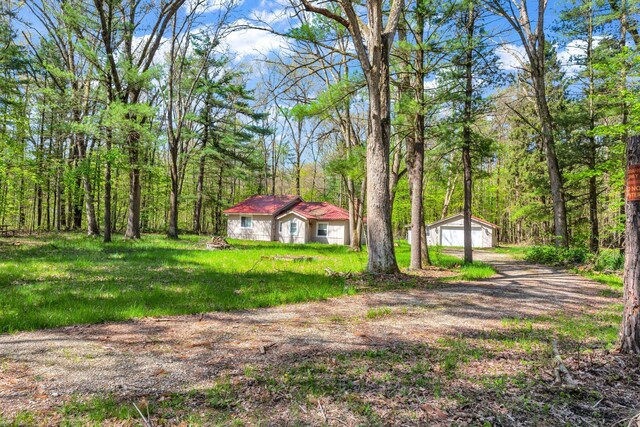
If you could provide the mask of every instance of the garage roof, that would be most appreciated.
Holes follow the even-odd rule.
[[[461,218],[463,217],[463,213],[458,213],[427,225],[429,227],[433,227],[450,221],[456,219]],[[472,221],[478,222],[493,228],[500,228],[499,226],[483,219],[475,216],[472,216]]]

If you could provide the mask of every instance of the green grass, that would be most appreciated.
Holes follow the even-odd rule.
[[[450,280],[465,280],[470,281],[488,278],[493,276],[497,271],[490,265],[482,262],[475,261],[470,264],[464,264],[462,260],[455,256],[443,253],[441,247],[435,247],[430,250],[431,260],[434,266],[457,271],[459,274],[449,279]]]
[[[392,312],[391,308],[387,307],[375,307],[377,308],[372,308],[367,311],[366,318],[369,319],[377,319],[386,317],[391,316]]]
[[[425,424],[425,418],[413,419],[411,410],[427,401],[441,408],[456,404],[463,408],[477,400],[478,395],[524,420],[533,419],[540,425],[554,424],[553,408],[566,409],[574,400],[581,405],[593,406],[602,399],[596,392],[572,394],[540,394],[548,385],[553,356],[549,343],[557,338],[564,358],[580,353],[594,353],[615,347],[622,308],[615,300],[599,312],[574,315],[558,313],[528,318],[502,318],[502,327],[471,334],[464,332],[443,337],[430,343],[409,342],[370,350],[316,354],[312,357],[292,355],[285,363],[259,363],[240,366],[244,375],[222,376],[208,388],[148,397],[148,403],[135,401],[145,414],[147,409],[158,425],[203,425],[268,424],[272,408],[288,409],[293,425],[310,423],[304,414],[319,410],[319,403],[342,408],[362,425],[383,425],[385,416],[392,408],[405,424]],[[349,252],[347,248],[315,245],[305,246],[233,242],[242,249],[218,252],[201,251],[198,238],[188,238],[179,242],[169,242],[158,236],[146,236],[143,242],[117,242],[110,246],[77,236],[46,238],[40,245],[0,246],[3,281],[11,271],[12,285],[2,281],[3,292],[15,299],[17,287],[35,287],[31,292],[44,289],[50,299],[59,295],[43,285],[62,288],[65,299],[94,296],[114,291],[96,276],[110,276],[101,269],[110,266],[114,289],[143,299],[149,291],[144,282],[150,268],[154,282],[168,289],[182,289],[172,294],[174,306],[163,299],[147,302],[156,312],[201,308],[199,300],[189,301],[190,295],[199,295],[219,307],[245,307],[258,301],[267,303],[298,298],[312,298],[319,294],[301,292],[300,288],[309,285],[324,287],[321,296],[351,292],[341,279],[330,278],[320,274],[326,264],[336,271],[358,271],[364,269],[366,254]],[[46,425],[49,421],[63,425],[140,425],[140,418],[133,406],[134,400],[105,395],[73,399],[46,415],[26,411],[9,420],[0,419],[0,426]],[[286,253],[313,256],[313,261],[303,263],[263,260],[257,263],[261,256]],[[435,264],[463,272],[460,260],[436,250],[431,254]],[[590,277],[606,284],[602,289],[619,292],[622,280],[615,276],[598,274]],[[115,298],[112,305],[93,307],[106,315],[128,311],[126,301]],[[367,320],[384,318],[398,313],[394,308],[372,307],[366,314]],[[400,266],[407,267],[408,252],[402,243],[397,249]],[[225,293],[227,289],[251,289],[253,294]],[[495,372],[493,366],[508,362],[511,369]],[[22,302],[27,319],[29,314],[31,300]],[[69,321],[86,314],[70,310]],[[5,316],[4,299],[0,303],[0,316]],[[486,408],[484,413],[494,418],[497,414]],[[205,280],[215,281],[215,286],[207,287]],[[605,421],[592,414],[591,421]],[[40,281],[28,275],[44,275]],[[500,418],[501,424],[508,425],[510,420]],[[71,300],[65,307],[74,307]]]
[[[502,246],[491,249],[493,252],[507,254],[511,255],[514,259],[524,259],[525,256],[530,247],[526,246]]]
[[[156,235],[145,235],[141,241],[126,241],[119,239],[110,244],[76,234],[46,236],[34,240],[22,239],[21,245],[0,245],[0,291],[4,297],[0,301],[0,332],[10,332],[74,324],[124,320],[137,317],[180,314],[262,307],[332,297],[353,292],[342,278],[326,277],[324,267],[337,271],[362,271],[366,263],[366,253],[349,252],[346,247],[316,244],[308,245],[286,245],[274,243],[235,242],[235,250],[209,251],[204,249],[206,238],[188,236],[178,241],[171,241]],[[314,261],[299,263],[261,258],[284,254],[312,256]]]
[[[602,273],[598,272],[590,271],[582,271],[576,270],[576,272],[590,279],[595,281],[606,285],[612,290],[617,291],[621,291],[623,288],[623,279],[619,275]]]
[[[49,234],[32,238],[9,239],[0,241],[0,333],[47,328],[69,325],[118,321],[147,316],[174,315],[256,308],[328,298],[357,292],[341,277],[330,277],[325,274],[325,267],[334,271],[359,273],[366,269],[367,252],[353,252],[344,246],[316,244],[296,245],[269,242],[235,241],[233,250],[211,251],[205,249],[206,237],[186,236],[177,242],[158,235],[145,235],[141,241],[126,241],[119,237],[109,244],[78,234]],[[434,251],[434,264],[460,272],[457,279],[472,280],[491,275],[493,270],[489,266],[477,264],[463,267],[460,259]],[[399,266],[406,269],[409,264],[410,248],[402,242],[395,248]],[[275,255],[299,255],[313,257],[311,262],[295,262],[267,259]]]

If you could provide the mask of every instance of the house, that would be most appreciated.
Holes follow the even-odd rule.
[[[231,238],[247,240],[274,241],[285,243],[306,243],[313,242],[348,245],[350,241],[349,214],[347,210],[326,202],[305,202],[298,196],[289,195],[275,196],[255,195],[224,211],[228,218],[227,235]]]
[[[426,226],[427,241],[428,245],[441,246],[447,246],[464,247],[464,237],[463,214],[460,213],[432,223]],[[498,226],[478,217],[472,216],[471,220],[472,232],[472,246],[479,248],[489,248],[497,246],[497,234]],[[408,238],[410,244],[410,231],[409,230]]]

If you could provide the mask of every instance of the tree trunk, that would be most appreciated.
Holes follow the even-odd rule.
[[[178,239],[178,187],[177,182],[171,182],[171,185],[169,201],[169,220],[167,236],[170,239]]]
[[[362,69],[366,78],[369,98],[368,111],[367,166],[366,174],[367,192],[367,241],[369,254],[367,270],[371,273],[394,273],[398,272],[394,249],[391,218],[391,200],[389,190],[389,166],[390,134],[391,128],[389,58],[390,48],[394,38],[403,6],[402,0],[392,2],[386,24],[384,23],[383,2],[379,0],[373,0],[366,2],[368,20],[366,24],[359,18],[352,2],[340,2],[344,16],[327,9],[310,4],[307,0],[301,0],[306,10],[323,15],[344,26],[349,32]]]
[[[553,203],[555,242],[556,246],[568,247],[569,243],[564,185],[557,157],[553,132],[552,118],[548,106],[546,95],[546,84],[544,80],[544,74],[534,73],[533,79],[539,116],[541,122],[542,134],[542,143],[546,159],[552,197]]]
[[[463,211],[464,245],[464,263],[473,263],[473,251],[471,215],[472,199],[472,185],[471,162],[470,148],[467,141],[465,142],[462,151],[463,169],[464,179],[464,202]],[[463,134],[466,133],[463,129]],[[466,124],[464,127],[467,128]]]
[[[592,175],[589,179],[589,206],[591,231],[589,244],[591,252],[596,253],[599,251],[599,243],[598,203],[597,180],[595,175],[597,159],[597,148],[596,139],[593,133],[596,126],[596,112],[594,107],[595,85],[595,81],[593,61],[593,30],[593,15],[592,4],[589,2],[588,34],[586,54],[589,82],[588,88],[589,128],[589,148],[588,165]]]
[[[462,156],[464,183],[463,182],[464,192],[463,221],[464,235],[464,263],[473,263],[473,249],[471,220],[472,200],[472,176],[471,153],[472,138],[471,123],[473,119],[473,54],[475,23],[475,10],[472,2],[469,6],[467,25],[467,39],[465,69],[465,92],[463,121],[463,137]]]
[[[409,96],[413,90],[412,98],[416,101],[417,111],[408,111],[413,117],[411,129],[408,130],[406,140],[406,161],[408,173],[411,210],[411,240],[410,269],[419,269],[423,267],[422,259],[423,251],[423,240],[427,239],[423,231],[423,177],[424,155],[424,116],[422,111],[424,84],[423,67],[424,57],[421,44],[424,30],[424,18],[419,10],[421,6],[417,4],[415,33],[417,48],[415,62],[416,73],[414,87],[412,88],[409,72],[411,65],[410,57],[408,52],[404,53],[403,64],[405,68],[405,74],[401,80],[401,90],[405,96]],[[406,42],[406,29],[402,21],[398,31],[400,42]]]
[[[398,142],[393,153],[392,165],[389,174],[389,185],[390,203],[391,209],[393,209],[397,188],[398,183],[401,177],[400,172],[402,156],[402,147],[400,142]]]
[[[82,203],[79,196],[83,191],[82,176],[77,176],[74,186],[70,188],[69,197],[69,216],[68,227],[74,230],[78,230],[82,228]],[[71,154],[70,165],[72,164],[73,168],[77,170],[81,162],[79,150],[75,141],[78,135],[74,135],[71,140],[73,145],[71,149],[72,155]]]
[[[202,230],[201,221],[202,216],[203,194],[203,190],[206,158],[204,154],[200,158],[199,165],[199,169],[197,181],[196,192],[196,199],[194,209],[194,215],[193,230],[195,234],[200,234]]]
[[[544,17],[548,0],[537,0],[537,19],[530,19],[526,0],[515,0],[511,2],[507,2],[508,8],[500,1],[491,1],[489,6],[500,15],[507,18],[514,29],[518,34],[524,46],[528,59],[537,112],[541,127],[541,136],[544,153],[546,157],[547,166],[553,203],[555,244],[559,246],[568,247],[569,242],[564,185],[556,153],[553,129],[553,120],[547,102],[545,76],[546,72],[545,59],[545,49],[546,45],[544,29]],[[536,23],[532,30],[532,22]]]
[[[626,155],[627,167],[627,174],[626,181],[627,185],[626,202],[625,253],[624,284],[623,296],[624,300],[624,307],[620,337],[620,349],[622,353],[640,354],[640,136],[631,136],[628,140]]]
[[[368,271],[374,273],[395,273],[399,271],[396,261],[393,241],[391,215],[392,208],[389,187],[390,111],[389,58],[390,45],[391,41],[389,37],[382,37],[382,46],[372,46],[372,49],[381,49],[380,55],[381,59],[379,64],[374,63],[373,68],[368,77],[369,109],[369,136],[367,146],[367,241],[369,253],[368,260]]]
[[[111,132],[108,128],[107,132],[106,141],[107,158],[105,167],[104,184],[104,229],[103,242],[107,243],[111,241],[112,224],[111,213],[111,204],[112,178],[110,153],[111,149]]]
[[[87,236],[99,236],[100,233],[98,223],[96,216],[95,208],[90,177],[87,173],[87,175],[83,177],[84,190],[85,206],[87,221]]]
[[[85,206],[87,222],[87,236],[99,236],[100,233],[98,223],[96,216],[90,173],[90,169],[88,164],[82,166],[83,168],[82,179],[84,194]],[[86,137],[83,135],[76,135],[77,150],[79,162],[88,162],[86,153],[87,149]]]
[[[432,265],[429,252],[426,230],[426,225],[424,219],[423,219],[420,226],[421,231],[421,235],[423,236],[421,247],[422,255],[421,255],[423,267],[428,265]]]
[[[443,207],[441,214],[441,219],[445,219],[448,215],[449,208],[453,195],[455,191],[456,183],[456,175],[457,171],[454,169],[454,157],[452,152],[450,166],[447,176],[447,183],[444,200]]]
[[[218,183],[217,202],[214,207],[215,217],[215,225],[214,223],[215,231],[214,235],[218,235],[222,234],[222,215],[221,202],[223,194],[223,170],[222,165],[219,169],[218,179]]]
[[[141,202],[140,165],[139,167],[139,143],[140,135],[135,131],[129,134],[129,138],[130,148],[129,153],[131,169],[129,175],[129,199],[127,215],[127,226],[125,234],[125,238],[130,239],[138,239],[141,237],[140,226]]]
[[[296,195],[299,196],[301,195],[301,171],[302,143],[302,136],[303,120],[299,119],[297,123],[297,141],[295,146],[296,150],[295,165],[295,177]]]
[[[348,195],[349,228],[350,232],[350,249],[356,251],[360,251],[361,249],[360,237],[357,234],[356,226],[358,219],[358,203],[356,199],[355,191],[355,187],[354,180],[350,177],[346,179],[346,184]]]
[[[178,164],[178,141],[173,141],[169,147],[169,165],[171,182],[170,183],[169,212],[169,220],[167,237],[171,239],[178,239],[178,205],[179,187]]]

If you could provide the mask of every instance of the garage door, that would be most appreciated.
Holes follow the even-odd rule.
[[[441,227],[441,246],[451,246],[464,247],[464,229],[461,227]],[[472,247],[482,247],[482,228],[472,228]]]

